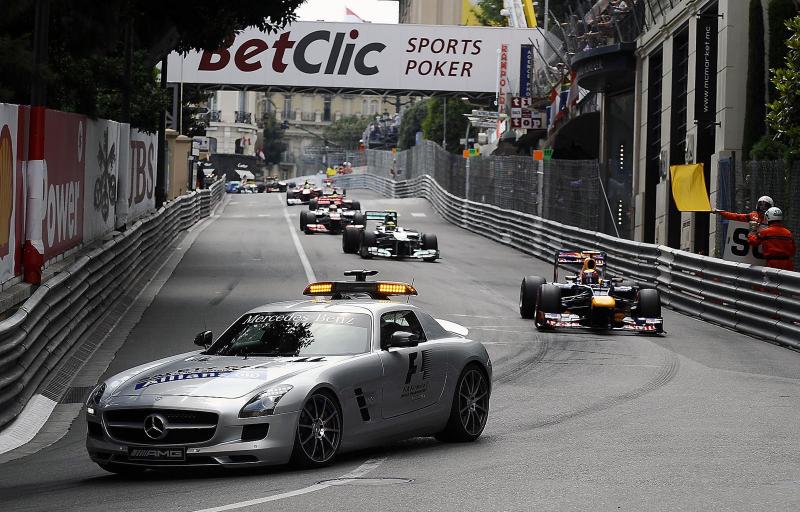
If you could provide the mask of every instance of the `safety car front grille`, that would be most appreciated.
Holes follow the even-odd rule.
[[[116,440],[127,443],[154,445],[180,445],[206,442],[212,438],[216,430],[219,415],[214,412],[147,408],[149,409],[121,409],[104,411],[104,422],[109,435]],[[166,435],[160,439],[153,439],[145,433],[145,419],[152,414],[156,414],[164,418]]]

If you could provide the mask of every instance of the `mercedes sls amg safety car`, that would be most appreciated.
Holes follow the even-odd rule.
[[[414,258],[429,261],[434,261],[440,257],[437,237],[433,234],[424,234],[398,226],[398,214],[394,211],[366,211],[364,220],[379,222],[373,229],[369,229],[367,222],[363,225],[355,224],[346,227],[343,233],[342,244],[344,253],[357,253],[366,260],[375,256],[390,258]]]
[[[106,379],[89,394],[86,403],[87,432],[86,445],[90,458],[109,472],[134,473],[150,468],[197,466],[235,467],[295,463],[308,468],[330,464],[340,452],[382,444],[389,440],[432,435],[443,441],[473,441],[481,435],[488,417],[492,370],[488,354],[482,343],[467,338],[464,326],[436,319],[412,304],[387,300],[396,295],[416,295],[416,290],[406,283],[367,281],[377,271],[346,271],[357,280],[309,283],[304,292],[311,300],[270,303],[245,313],[214,341],[210,330],[198,334],[194,342],[204,348],[138,366]]]
[[[654,289],[638,287],[635,283],[617,278],[608,280],[605,274],[606,252],[587,250],[582,251],[558,250],[555,254],[553,282],[549,283],[542,276],[527,276],[521,282],[519,308],[522,318],[534,318],[537,329],[546,329],[558,327],[581,327],[602,330],[624,329],[645,333],[663,333],[663,324],[659,293]],[[558,282],[558,268],[563,265],[581,266],[579,271],[565,277],[565,282]]]
[[[322,233],[340,234],[346,226],[353,224],[361,225],[365,223],[365,215],[359,211],[361,205],[356,201],[342,201],[341,198],[322,197],[317,199],[313,199],[309,204],[310,209],[300,213],[300,230],[307,234]]]
[[[322,189],[318,187],[309,181],[305,181],[303,184],[286,192],[286,201],[288,206],[294,205],[307,204],[313,199],[322,195]]]

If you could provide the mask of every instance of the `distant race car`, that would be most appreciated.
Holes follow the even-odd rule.
[[[398,226],[397,222],[398,218],[397,211],[366,211],[364,225],[356,224],[346,227],[343,233],[342,244],[344,253],[359,253],[361,257],[367,259],[375,256],[391,258],[413,258],[434,261],[440,257],[436,235],[432,234],[424,234]],[[377,226],[373,229],[367,229],[367,221],[378,221]]]
[[[318,187],[309,181],[306,181],[298,187],[286,191],[286,197],[287,205],[291,205],[308,204],[313,199],[322,196],[322,189]]]
[[[534,318],[537,329],[545,329],[557,327],[580,327],[603,330],[620,329],[648,333],[663,333],[659,292],[654,289],[638,287],[635,283],[617,278],[605,279],[606,253],[592,250],[575,251],[562,249],[555,252],[553,283],[547,283],[545,278],[538,276],[528,276],[523,279],[520,291],[519,311],[523,318]],[[565,276],[565,282],[558,283],[558,270],[561,265],[579,265],[580,269],[576,274]]]
[[[360,211],[360,204],[356,201],[343,201],[339,198],[322,197],[317,199],[312,199],[309,204],[309,210],[302,211],[300,217],[300,230],[307,234],[322,233],[340,234],[347,226],[352,224],[361,225],[365,224],[365,216]]]
[[[150,469],[185,467],[246,467],[292,463],[301,467],[320,467],[332,463],[339,453],[382,445],[393,440],[429,435],[446,442],[470,442],[482,435],[488,417],[492,375],[491,359],[482,343],[467,338],[467,328],[435,318],[411,303],[390,301],[391,296],[418,295],[414,287],[406,283],[367,281],[377,271],[346,271],[357,280],[309,283],[304,292],[310,299],[266,304],[245,313],[214,341],[210,330],[197,334],[194,342],[203,349],[150,362],[107,378],[91,391],[85,403],[87,426],[86,448],[91,459],[106,471],[131,475]]]
[[[264,192],[268,193],[281,192],[287,192],[287,186],[286,182],[280,181],[275,176],[266,178],[264,185]]]
[[[309,206],[309,210],[313,210],[333,204],[348,210],[361,210],[360,202],[355,200],[349,199],[341,194],[330,194],[328,195],[323,195],[317,198],[311,199],[308,204]]]

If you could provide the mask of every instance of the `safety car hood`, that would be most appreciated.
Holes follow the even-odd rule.
[[[195,356],[167,362],[152,368],[130,379],[116,389],[112,395],[135,396],[151,395],[226,398],[236,398],[251,393],[269,383],[274,383],[321,366],[342,358],[342,356],[283,357],[279,358],[250,357],[246,359],[239,357],[195,355]]]

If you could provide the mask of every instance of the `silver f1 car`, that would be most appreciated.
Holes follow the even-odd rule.
[[[488,417],[492,366],[483,344],[466,338],[466,328],[435,318],[411,304],[386,300],[395,295],[416,295],[416,290],[406,283],[366,281],[375,271],[349,271],[357,280],[309,283],[304,293],[314,299],[268,304],[245,313],[213,342],[210,330],[199,334],[194,341],[205,349],[154,361],[110,377],[91,392],[86,403],[88,430],[86,445],[91,459],[109,472],[134,473],[150,468],[194,466],[248,466],[293,463],[307,468],[330,464],[341,451],[377,445],[393,439],[432,435],[444,441],[473,441],[481,435]]]
[[[362,258],[367,259],[376,256],[390,258],[414,258],[432,262],[440,257],[436,235],[432,234],[424,234],[398,226],[398,214],[394,211],[365,211],[365,221],[379,221],[375,229],[368,229],[367,224],[361,225],[355,224],[346,227],[343,233],[342,243],[343,253],[359,253]]]
[[[576,251],[562,249],[555,252],[553,283],[549,283],[541,276],[526,276],[521,283],[519,309],[522,318],[534,318],[537,329],[547,329],[557,327],[580,327],[604,330],[622,329],[645,333],[662,333],[664,327],[658,290],[639,287],[633,282],[620,279],[607,279],[605,275],[606,253],[592,250]],[[566,276],[564,283],[558,283],[558,270],[560,265],[580,265],[580,270],[576,274]]]

